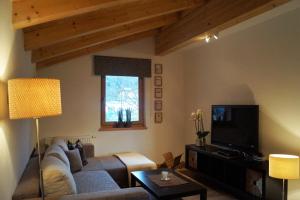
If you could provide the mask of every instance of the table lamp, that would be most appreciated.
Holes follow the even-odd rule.
[[[293,179],[299,179],[299,156],[292,155],[276,154],[270,154],[269,157],[269,176],[283,180],[282,200],[286,199],[285,195],[286,197],[285,191],[287,191],[287,184],[286,180]]]
[[[44,199],[44,191],[41,164],[39,129],[39,118],[58,115],[62,114],[61,103],[60,81],[55,79],[33,78],[22,78],[18,79],[14,79],[8,80],[8,93],[9,111],[9,115],[10,119],[26,119],[30,118],[35,119],[36,129],[37,149],[38,153],[39,169],[39,173],[41,193],[42,199]]]

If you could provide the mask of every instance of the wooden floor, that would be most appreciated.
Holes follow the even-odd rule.
[[[237,199],[227,194],[222,193],[209,188],[207,188],[207,200],[237,200]],[[187,197],[183,198],[183,200],[199,200],[199,195],[195,196]]]
[[[177,172],[193,181],[198,182],[196,183],[203,185],[206,189],[207,187],[207,200],[239,200],[230,195],[221,191],[218,191],[207,186],[193,179],[192,179],[179,171],[177,171]],[[195,196],[192,196],[183,198],[183,200],[199,200],[199,195]]]

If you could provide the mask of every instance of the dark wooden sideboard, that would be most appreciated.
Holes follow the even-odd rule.
[[[211,145],[207,145],[204,147],[199,147],[195,145],[186,145],[185,150],[185,159],[186,167],[190,174],[191,177],[212,187],[215,187],[228,192],[240,199],[247,200],[263,199],[268,200],[281,200],[281,181],[268,177],[268,161],[259,161],[247,160],[241,157],[229,159],[219,154],[218,155],[219,148]]]

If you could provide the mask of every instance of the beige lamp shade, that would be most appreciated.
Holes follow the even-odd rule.
[[[58,115],[62,113],[61,104],[61,100],[60,81],[55,79],[51,79],[35,78],[28,79],[24,78],[25,79],[13,79],[8,81],[8,91],[9,109],[9,113],[10,119],[34,118],[38,118]]]
[[[269,175],[272,177],[280,179],[299,179],[299,156],[290,155],[278,154],[270,154],[269,157]]]

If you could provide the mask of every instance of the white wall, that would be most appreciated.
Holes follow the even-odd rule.
[[[197,45],[190,49],[184,52],[185,78],[185,108],[186,114],[185,131],[186,135],[185,139],[186,143],[193,143],[195,138],[193,127],[190,121],[187,120],[190,113],[193,109],[200,107],[205,111],[205,124],[208,130],[210,126],[210,109],[212,104],[259,104],[260,108],[260,149],[266,156],[270,153],[279,153],[300,154],[300,77],[300,8],[298,8],[257,25],[247,28],[243,30],[223,37],[222,34],[219,40],[206,44]],[[300,185],[299,181],[290,181],[289,194],[289,199],[292,200],[300,199]]]
[[[29,77],[34,75],[35,71],[30,62],[30,56],[23,51],[23,39],[22,32],[20,31],[15,32],[12,26],[11,19],[11,0],[1,0],[0,3],[0,153],[1,157],[0,166],[0,200],[10,200],[15,189],[17,183],[26,165],[33,147],[32,136],[32,122],[29,120],[19,120],[13,121],[8,119],[7,87],[7,80],[12,78],[21,77]]]
[[[145,84],[146,130],[132,131],[105,131],[99,132],[100,124],[100,77],[93,74],[93,69],[92,56],[85,56],[46,68],[38,69],[38,76],[45,77],[53,77],[61,80],[62,88],[62,99],[63,113],[60,117],[47,118],[41,120],[41,132],[43,137],[64,136],[92,135],[96,137],[96,155],[102,155],[125,151],[136,151],[144,154],[156,161],[162,161],[162,153],[169,151],[176,153],[182,153],[184,149],[184,124],[182,116],[184,112],[183,94],[183,70],[181,67],[181,56],[177,54],[172,54],[165,57],[158,57],[154,56],[154,42],[152,38],[148,38],[98,53],[100,55],[140,58],[151,58],[153,63],[163,63],[163,124],[154,124],[153,97],[153,79],[146,79]]]

